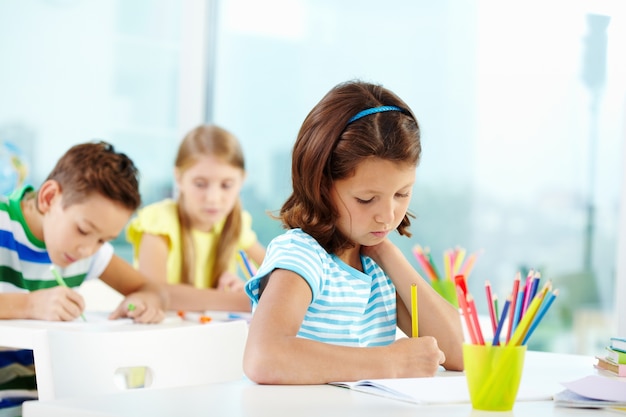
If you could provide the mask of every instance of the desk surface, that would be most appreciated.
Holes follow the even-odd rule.
[[[461,404],[421,406],[326,385],[300,386],[261,386],[246,380],[233,382],[178,388],[137,390],[108,395],[49,401],[32,401],[24,404],[24,417],[119,417],[142,416],[160,417],[185,415],[190,417],[215,415],[226,416],[274,417],[278,415],[292,415],[300,417],[338,416],[347,417],[390,416],[437,416],[488,417],[496,414],[472,410],[471,404]],[[595,373],[593,357],[535,352],[528,352],[522,382],[555,393],[564,389],[560,383],[573,380]],[[551,401],[517,402],[512,412],[497,414],[507,416],[546,416],[595,415],[604,411],[555,407]]]
[[[37,320],[0,320],[0,347],[5,347],[29,349],[34,349],[41,333],[53,329],[57,330],[88,331],[105,331],[109,330],[122,331],[134,331],[147,330],[162,327],[186,325],[194,325],[194,323],[183,321],[177,316],[175,312],[168,312],[164,321],[159,324],[139,324],[133,323],[131,319],[125,318],[117,320],[108,320],[107,318],[110,312],[90,311],[84,313],[88,321],[77,320],[69,322],[61,322]]]

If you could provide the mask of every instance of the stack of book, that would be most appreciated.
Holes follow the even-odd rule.
[[[623,338],[619,337],[613,337],[610,339],[610,343],[606,348],[606,354],[603,356],[596,356],[597,361],[596,368],[607,371],[615,375],[622,377],[626,377],[626,337]]]

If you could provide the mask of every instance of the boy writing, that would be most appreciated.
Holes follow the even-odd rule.
[[[128,317],[139,323],[156,323],[163,320],[167,299],[161,287],[149,282],[129,264],[114,254],[110,241],[119,234],[141,202],[138,184],[138,169],[125,154],[116,152],[113,146],[105,142],[92,142],[73,146],[60,159],[40,188],[35,191],[30,185],[14,191],[9,197],[0,197],[0,319],[33,319],[59,321],[73,320],[80,316],[85,308],[85,302],[81,295],[72,289],[81,285],[85,280],[99,278],[126,297],[110,315],[110,319]],[[57,272],[68,286],[60,285],[55,276]]]

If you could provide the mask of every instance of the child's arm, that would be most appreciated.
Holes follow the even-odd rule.
[[[138,269],[147,277],[154,282],[165,284],[167,283],[167,262],[169,250],[168,246],[168,242],[164,236],[162,236],[145,233],[141,236],[141,241],[138,250]]]
[[[115,311],[110,315],[109,319],[114,319],[122,317],[130,317],[137,322],[144,323],[159,323],[165,318],[164,311],[168,306],[168,302],[167,293],[163,285],[150,282],[138,271],[125,261],[116,255],[113,256],[107,267],[101,275],[100,279],[122,294],[126,296]]]
[[[29,319],[59,321],[70,321],[76,319],[83,311],[85,307],[85,303],[83,297],[75,291],[69,288],[59,286],[51,288],[39,290],[28,293],[6,293],[0,294],[0,319]]]
[[[312,293],[306,281],[294,272],[277,269],[271,275],[259,301],[250,325],[244,357],[244,371],[249,378],[258,383],[271,384],[321,384],[336,381],[347,381],[368,378],[385,378],[431,376],[435,374],[439,366],[445,359],[443,353],[438,349],[436,340],[432,337],[416,338],[403,338],[386,347],[345,347],[296,337],[311,300]]]
[[[413,283],[417,284],[418,302],[418,318],[419,336],[431,336],[437,339],[438,346],[446,354],[446,361],[442,365],[449,370],[463,370],[462,352],[463,334],[460,317],[457,309],[439,295],[419,274],[411,265],[398,248],[390,240],[386,239],[381,243],[375,246],[362,248],[363,253],[373,258],[392,280],[396,288],[398,325],[407,335],[411,336],[411,299],[410,288]]]
[[[169,300],[169,308],[173,310],[198,311],[212,310],[221,311],[232,311],[251,312],[251,303],[249,298],[244,291],[225,291],[211,288],[207,289],[201,289],[185,284],[171,284],[166,287]]]

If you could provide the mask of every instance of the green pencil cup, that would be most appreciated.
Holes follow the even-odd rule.
[[[512,411],[517,394],[522,375],[526,350],[526,346],[500,346],[463,344],[463,354],[465,373],[472,406],[475,410],[496,411]]]
[[[458,302],[456,288],[454,281],[447,280],[435,280],[431,281],[431,285],[435,291],[454,306],[458,308]]]

